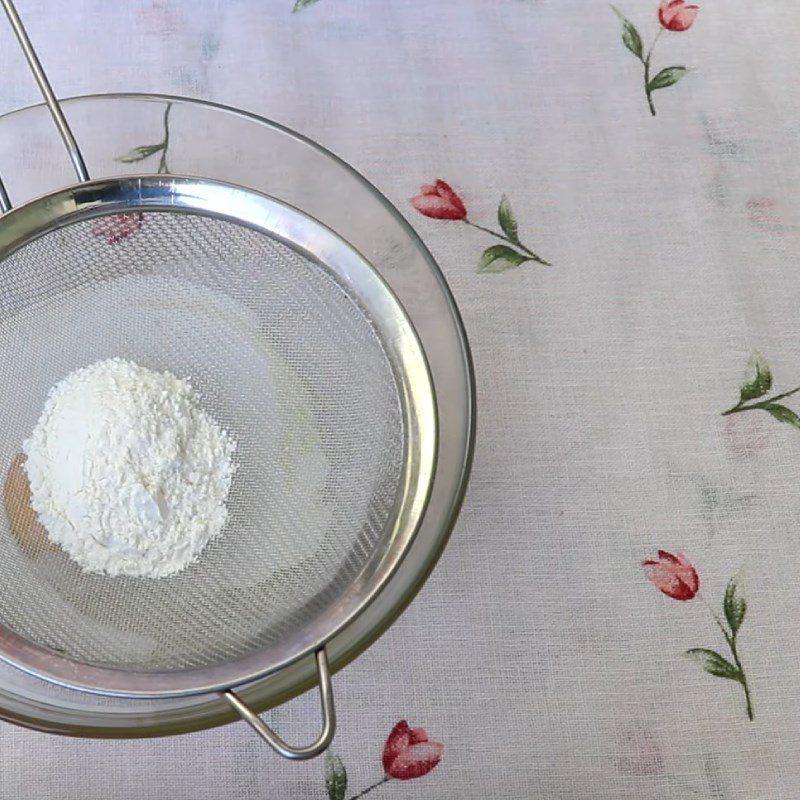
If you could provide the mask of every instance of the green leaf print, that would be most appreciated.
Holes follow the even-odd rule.
[[[641,60],[643,57],[643,49],[642,40],[636,28],[616,7],[612,6],[612,9],[619,18],[623,27],[622,40],[625,47]]]
[[[341,758],[328,751],[325,757],[325,782],[329,800],[344,800],[347,789],[347,773]]]
[[[533,260],[528,256],[524,255],[505,245],[493,245],[486,249],[483,253],[479,262],[478,273],[499,273],[518,266],[528,261]]]
[[[688,68],[681,66],[671,66],[658,72],[656,76],[647,84],[647,88],[650,92],[669,87],[675,84],[679,81],[688,73]]]
[[[167,159],[170,142],[170,116],[173,104],[172,102],[167,102],[164,109],[163,116],[163,137],[160,142],[151,144],[138,146],[124,154],[115,158],[116,161],[122,163],[135,163],[144,160],[157,153],[161,153],[157,170],[159,174],[169,174],[170,171],[168,166]]]
[[[134,163],[143,160],[153,154],[160,151],[164,148],[164,142],[155,144],[139,146],[119,157],[116,160],[121,163]]]
[[[686,651],[687,656],[701,665],[704,670],[710,674],[719,677],[741,682],[743,677],[740,672],[735,666],[722,656],[712,650],[704,648],[694,648]]]
[[[800,429],[800,417],[790,409],[780,404],[772,403],[765,403],[761,407],[770,413],[774,418]]]
[[[740,392],[741,403],[761,397],[769,391],[772,385],[772,374],[768,364],[764,358],[758,351],[754,351],[749,360],[747,366],[745,382],[742,386]]]
[[[507,196],[503,195],[498,208],[498,221],[502,230],[510,241],[518,245],[521,244],[518,233],[518,224]]]
[[[734,636],[736,635],[744,619],[747,607],[746,601],[744,595],[738,576],[734,575],[729,581],[725,591],[723,607],[726,619]]]

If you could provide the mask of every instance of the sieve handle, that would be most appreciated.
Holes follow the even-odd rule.
[[[315,742],[305,747],[291,747],[261,720],[259,716],[231,689],[221,693],[230,703],[239,714],[275,751],[285,758],[295,760],[304,760],[318,756],[329,746],[334,736],[336,721],[329,667],[324,647],[315,652],[318,671],[323,723],[322,731]]]
[[[33,46],[14,5],[12,0],[0,0],[7,17],[56,126],[68,152],[79,181],[89,181],[89,176],[84,160],[74,136]],[[11,203],[2,181],[0,181],[0,211],[5,212],[11,208]]]

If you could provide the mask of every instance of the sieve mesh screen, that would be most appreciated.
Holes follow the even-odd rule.
[[[376,329],[362,305],[328,270],[276,239],[234,223],[195,214],[161,211],[141,213],[125,238],[111,242],[101,219],[72,223],[23,246],[0,265],[0,409],[4,424],[0,462],[7,469],[33,428],[50,387],[74,369],[115,355],[190,379],[210,413],[237,440],[237,468],[228,502],[229,518],[224,531],[183,574],[158,580],[86,574],[57,547],[44,543],[33,551],[20,546],[4,515],[0,515],[0,625],[78,661],[140,671],[206,667],[270,645],[333,604],[363,571],[379,558],[392,525],[404,474],[405,436],[398,384]]]

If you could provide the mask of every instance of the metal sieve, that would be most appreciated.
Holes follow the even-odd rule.
[[[185,572],[159,580],[86,574],[62,552],[46,544],[23,547],[5,519],[0,520],[0,572],[6,589],[0,600],[0,659],[54,684],[107,696],[156,698],[218,692],[281,754],[293,759],[317,756],[331,741],[335,725],[325,643],[369,604],[392,575],[412,541],[423,514],[434,475],[437,432],[434,392],[423,350],[403,307],[368,261],[331,230],[299,210],[247,188],[201,178],[154,175],[90,181],[81,153],[11,1],[1,0],[81,180],[12,210],[5,188],[0,186],[0,335],[0,410],[5,421],[0,456],[9,465],[34,425],[49,387],[74,369],[103,358],[120,356],[191,379],[209,410],[239,443],[226,529]],[[244,704],[233,688],[275,672],[311,653],[316,654],[323,713],[322,734],[308,747],[289,747]]]

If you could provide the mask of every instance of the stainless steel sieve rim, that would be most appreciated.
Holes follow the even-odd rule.
[[[381,340],[395,369],[408,433],[404,482],[387,549],[370,575],[360,575],[338,602],[310,626],[269,647],[226,663],[188,670],[145,673],[99,667],[72,661],[0,627],[0,659],[43,679],[82,691],[125,697],[173,697],[222,691],[269,675],[322,648],[326,642],[370,604],[400,564],[424,514],[433,479],[438,443],[434,390],[424,353],[411,323],[389,287],[361,255],[335,233],[298,210],[265,195],[218,181],[181,177],[143,176],[123,179],[107,179],[74,185],[34,200],[7,213],[0,223],[0,261],[37,237],[46,235],[60,226],[104,214],[138,210],[196,213],[243,224],[286,242],[326,267],[346,286],[357,287],[357,295],[383,330]]]

